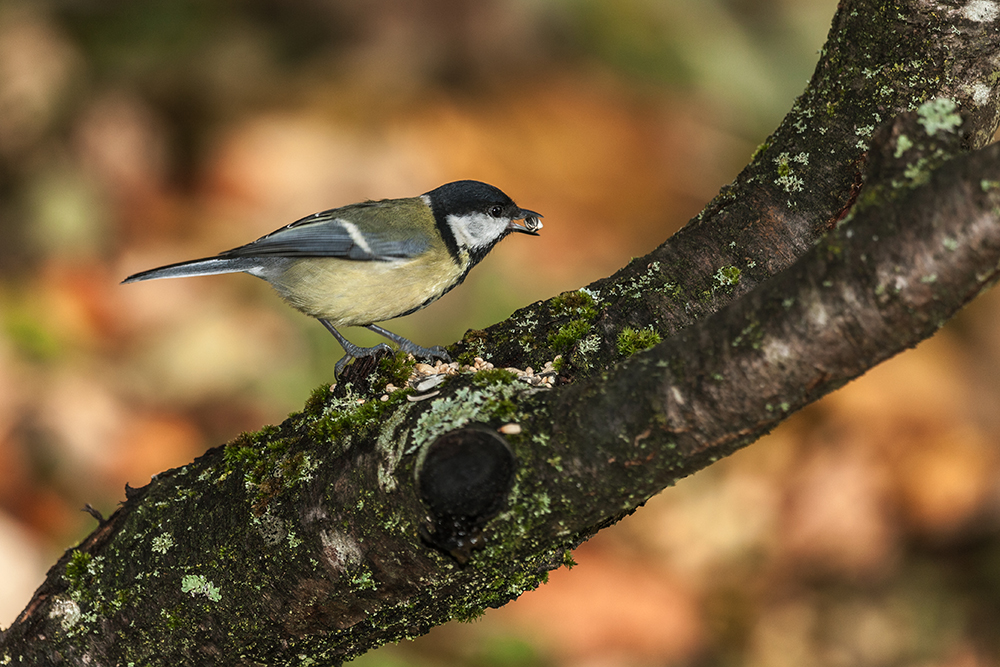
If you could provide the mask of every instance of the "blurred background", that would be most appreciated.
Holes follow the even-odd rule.
[[[513,309],[603,277],[663,241],[736,175],[807,83],[835,9],[835,0],[337,0],[62,0],[0,0],[0,387],[0,627],[10,624],[56,558],[95,527],[84,503],[110,514],[133,486],[247,430],[280,421],[331,375],[340,348],[318,324],[284,306],[264,283],[243,275],[118,285],[132,272],[237,246],[314,211],[369,198],[412,196],[461,177],[485,180],[546,217],[542,237],[509,239],[442,301],[391,326],[422,345],[444,344],[507,316]],[[377,650],[355,662],[367,666],[938,665],[1000,665],[1000,295],[987,293],[935,337],[797,415],[770,436],[668,490],[576,551],[573,571],[554,571],[548,584],[473,624],[446,624],[422,638]],[[350,330],[353,341],[371,345],[372,337]]]

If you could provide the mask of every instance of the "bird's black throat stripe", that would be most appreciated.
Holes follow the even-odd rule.
[[[450,225],[447,220],[447,214],[440,210],[432,202],[430,207],[435,220],[436,226],[452,259],[459,266],[463,265],[460,251],[456,237]]]

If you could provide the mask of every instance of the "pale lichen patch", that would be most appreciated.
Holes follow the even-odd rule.
[[[971,0],[961,9],[961,15],[968,20],[976,22],[990,22],[995,21],[1000,14],[1000,4],[992,0]]]
[[[57,596],[53,602],[48,617],[52,619],[58,619],[63,630],[66,631],[70,630],[81,618],[81,611],[79,605],[74,600],[61,596]]]
[[[377,449],[383,453],[383,459],[378,469],[378,479],[380,487],[387,493],[395,490],[397,485],[394,473],[397,465],[401,459],[407,442],[408,428],[401,433],[397,432],[402,425],[409,411],[409,404],[404,404],[387,420],[377,439]]]
[[[897,160],[908,150],[914,145],[911,139],[906,134],[901,134],[898,138],[894,156]]]
[[[793,157],[787,152],[782,152],[773,160],[777,167],[777,172],[778,176],[774,181],[775,184],[781,186],[787,193],[802,191],[805,183],[803,179],[794,173],[793,162],[808,166],[808,153],[801,152]]]
[[[973,102],[978,106],[982,106],[989,102],[990,97],[992,93],[992,87],[986,84],[978,82],[971,85],[969,89]]]
[[[449,397],[435,399],[431,409],[421,415],[413,431],[412,446],[407,452],[414,451],[443,433],[476,421],[487,421],[500,416],[508,422],[513,415],[504,414],[513,406],[512,401],[523,389],[515,384],[493,384],[482,388],[462,387]]]
[[[792,354],[790,346],[784,341],[774,337],[768,337],[761,345],[762,351],[765,359],[769,365],[777,365],[782,363],[791,358]]]
[[[253,517],[252,521],[256,526],[259,533],[266,546],[275,546],[281,543],[285,540],[287,533],[284,521],[280,518],[268,512],[258,517]]]
[[[809,305],[806,311],[806,316],[811,323],[818,329],[824,329],[829,321],[830,317],[825,306],[821,300],[816,297]]]
[[[935,98],[920,105],[917,110],[918,121],[925,129],[928,135],[933,136],[939,131],[952,132],[962,124],[962,119],[957,110],[957,104],[951,98]]]
[[[320,538],[323,549],[323,553],[329,565],[333,570],[342,572],[362,562],[362,552],[360,547],[354,539],[335,530],[325,531],[320,531]]]
[[[175,544],[170,533],[165,532],[151,540],[151,549],[155,552],[164,554]]]
[[[221,592],[219,588],[202,575],[185,575],[181,581],[181,588],[182,592],[187,593],[194,597],[201,595],[213,602],[219,602],[222,598]]]

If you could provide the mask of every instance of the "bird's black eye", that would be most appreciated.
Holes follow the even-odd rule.
[[[501,206],[497,205],[490,208],[489,214],[493,217],[498,218],[502,216],[503,210]]]

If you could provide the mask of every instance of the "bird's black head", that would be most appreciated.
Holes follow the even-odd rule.
[[[464,180],[445,184],[423,195],[424,200],[432,210],[439,229],[453,256],[457,257],[461,250],[468,251],[473,265],[484,257],[495,244],[514,231],[535,235],[542,226],[538,219],[543,216],[535,212],[518,207],[509,196],[494,186],[474,180]],[[514,224],[518,220],[525,220],[524,225]]]

